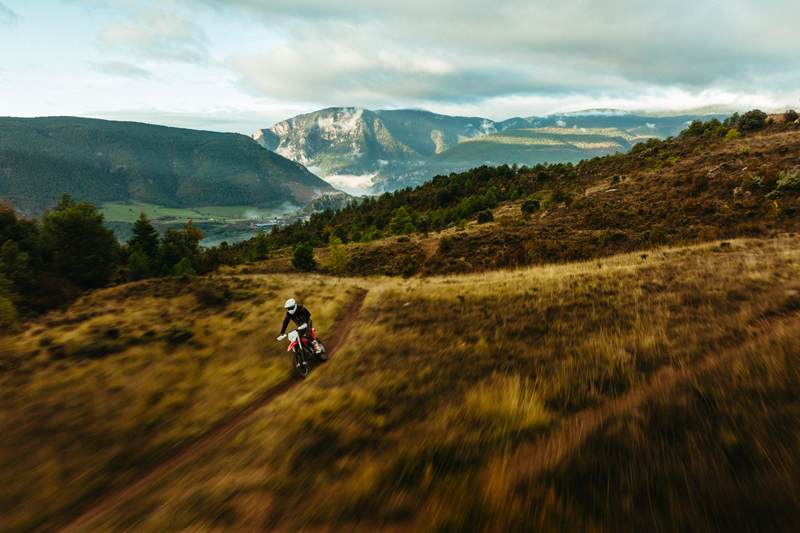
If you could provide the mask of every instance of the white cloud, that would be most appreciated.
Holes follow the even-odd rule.
[[[192,21],[174,13],[168,13],[156,10],[138,15],[133,19],[108,26],[101,35],[103,43],[146,57],[159,60],[189,62],[200,62],[208,59],[207,38],[203,29]]]
[[[714,0],[685,0],[645,4],[632,0],[554,2],[511,0],[494,2],[490,9],[483,0],[338,1],[334,0],[234,0],[224,2],[226,11],[237,6],[262,19],[266,29],[281,28],[287,43],[273,50],[233,54],[228,62],[250,90],[276,97],[307,101],[313,99],[359,105],[405,105],[416,102],[453,102],[462,104],[496,97],[574,95],[590,97],[640,95],[670,89],[698,95],[710,90],[742,94],[791,91],[800,84],[800,32],[774,21],[800,18],[800,3],[793,1],[757,2],[753,0],[735,0],[722,7]],[[222,1],[206,0],[206,5],[221,6]]]
[[[93,68],[99,72],[105,73],[121,77],[135,79],[147,79],[152,77],[152,73],[149,71],[136,65],[122,61],[109,61],[105,62],[96,62],[91,64]]]

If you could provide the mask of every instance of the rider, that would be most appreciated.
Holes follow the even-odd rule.
[[[285,333],[290,320],[292,320],[298,327],[303,324],[307,324],[305,330],[301,332],[302,335],[308,337],[311,341],[316,353],[321,353],[321,347],[316,338],[312,325],[311,314],[308,309],[296,302],[294,298],[289,298],[284,305],[286,313],[278,340],[282,339]]]

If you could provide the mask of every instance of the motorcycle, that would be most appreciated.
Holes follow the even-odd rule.
[[[307,376],[310,370],[310,361],[314,358],[320,361],[326,361],[327,357],[325,349],[320,340],[316,336],[315,330],[312,330],[312,336],[316,341],[321,351],[316,352],[310,339],[306,336],[302,336],[300,332],[308,328],[308,324],[302,324],[298,328],[278,337],[278,341],[288,337],[289,342],[289,346],[287,350],[294,353],[294,361],[295,371],[299,377],[304,378]]]

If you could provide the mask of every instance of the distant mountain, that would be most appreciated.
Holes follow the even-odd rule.
[[[299,164],[264,149],[250,138],[239,134],[209,132],[144,124],[69,117],[0,118],[0,198],[7,198],[21,211],[33,214],[53,205],[64,192],[78,199],[97,203],[134,201],[169,206],[207,206],[250,205],[254,207],[272,207],[288,201],[303,206],[321,193],[334,191],[332,187]]]
[[[294,117],[257,132],[253,138],[265,147],[302,164],[347,191],[347,178],[364,178],[368,181],[375,176],[399,176],[427,161],[463,140],[496,132],[497,128],[492,121],[476,117],[453,117],[415,110],[384,110],[374,111],[357,108],[331,108]]]
[[[600,109],[538,117],[517,117],[498,122],[479,117],[455,117],[417,110],[373,110],[346,108],[330,108],[297,116],[256,132],[252,137],[263,146],[306,166],[343,190],[379,192],[417,185],[437,174],[458,171],[484,164],[511,164],[530,165],[543,162],[574,162],[599,155],[626,151],[635,143],[650,137],[664,138],[676,134],[699,115],[649,116],[610,109]]]

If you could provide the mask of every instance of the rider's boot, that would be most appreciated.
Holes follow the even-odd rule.
[[[316,339],[312,341],[313,346],[316,354],[318,354],[322,352],[322,350],[321,346],[317,340]]]

